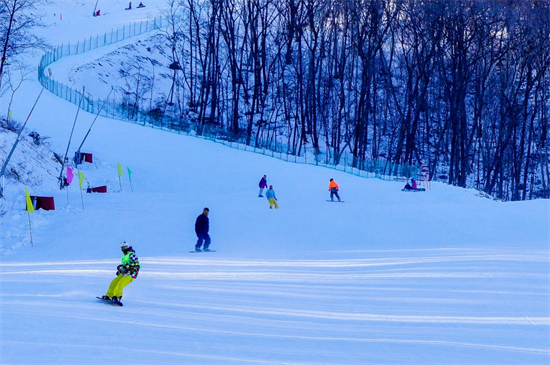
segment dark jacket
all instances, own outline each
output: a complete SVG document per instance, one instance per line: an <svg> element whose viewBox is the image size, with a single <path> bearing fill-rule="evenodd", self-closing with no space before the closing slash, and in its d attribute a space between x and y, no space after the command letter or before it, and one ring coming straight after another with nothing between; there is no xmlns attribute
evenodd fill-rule
<svg viewBox="0 0 550 365"><path fill-rule="evenodd" d="M267 187L267 181L265 177L262 177L259 183L259 188L263 189Z"/></svg>
<svg viewBox="0 0 550 365"><path fill-rule="evenodd" d="M208 233L209 231L209 217L203 214L201 214L197 217L195 225L195 231L197 235L203 233Z"/></svg>

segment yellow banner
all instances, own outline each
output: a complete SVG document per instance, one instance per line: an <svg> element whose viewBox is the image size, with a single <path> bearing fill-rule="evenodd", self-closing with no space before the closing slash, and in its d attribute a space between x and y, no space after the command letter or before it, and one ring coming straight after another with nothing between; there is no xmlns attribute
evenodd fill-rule
<svg viewBox="0 0 550 365"><path fill-rule="evenodd" d="M27 210L29 213L33 213L35 211L34 208L32 201L30 197L29 192L26 186L26 202Z"/></svg>
<svg viewBox="0 0 550 365"><path fill-rule="evenodd" d="M85 176L81 171L78 171L79 181L79 188L82 189L82 184L84 180Z"/></svg>

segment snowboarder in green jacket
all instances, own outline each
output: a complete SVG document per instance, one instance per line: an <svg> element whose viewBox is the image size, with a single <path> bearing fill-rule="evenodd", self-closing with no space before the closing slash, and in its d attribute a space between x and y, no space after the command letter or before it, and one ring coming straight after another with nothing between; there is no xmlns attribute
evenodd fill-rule
<svg viewBox="0 0 550 365"><path fill-rule="evenodd" d="M134 250L126 241L121 241L121 250L123 254L121 260L121 264L117 268L116 278L113 279L107 291L106 295L103 296L102 299L116 302L120 302L123 293L123 289L135 279L137 278L140 268L140 262Z"/></svg>

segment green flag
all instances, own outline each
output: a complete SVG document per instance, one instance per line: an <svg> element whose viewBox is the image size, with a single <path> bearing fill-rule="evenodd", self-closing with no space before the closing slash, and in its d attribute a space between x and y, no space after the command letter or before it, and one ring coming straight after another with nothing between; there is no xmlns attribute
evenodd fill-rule
<svg viewBox="0 0 550 365"><path fill-rule="evenodd" d="M129 181L131 181L131 176L132 172L127 166L128 178L129 176Z"/></svg>
<svg viewBox="0 0 550 365"><path fill-rule="evenodd" d="M8 122L12 120L12 110L9 110L8 113Z"/></svg>
<svg viewBox="0 0 550 365"><path fill-rule="evenodd" d="M118 163L117 168L118 166L118 174L119 176L123 176L123 172L121 163Z"/></svg>
<svg viewBox="0 0 550 365"><path fill-rule="evenodd" d="M82 189L82 184L84 180L85 176L81 171L78 171L79 181L79 188Z"/></svg>
<svg viewBox="0 0 550 365"><path fill-rule="evenodd" d="M34 213L34 207L27 187L25 187L26 195L26 207L28 212L30 213Z"/></svg>

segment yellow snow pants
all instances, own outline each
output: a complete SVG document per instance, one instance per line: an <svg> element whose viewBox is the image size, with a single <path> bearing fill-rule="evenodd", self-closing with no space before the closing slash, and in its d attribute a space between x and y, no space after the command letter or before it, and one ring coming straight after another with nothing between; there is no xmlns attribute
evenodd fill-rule
<svg viewBox="0 0 550 365"><path fill-rule="evenodd" d="M277 201L273 198L270 199L268 199L268 200L270 204L270 209L272 209L273 205L274 205L277 210L279 207Z"/></svg>
<svg viewBox="0 0 550 365"><path fill-rule="evenodd" d="M124 287L131 283L134 279L130 276L120 275L113 279L110 285L106 294L106 296L111 297L115 296L118 297L122 297L122 295Z"/></svg>

